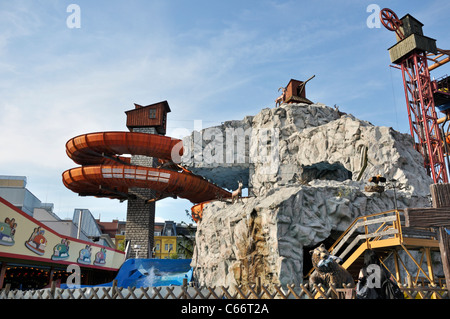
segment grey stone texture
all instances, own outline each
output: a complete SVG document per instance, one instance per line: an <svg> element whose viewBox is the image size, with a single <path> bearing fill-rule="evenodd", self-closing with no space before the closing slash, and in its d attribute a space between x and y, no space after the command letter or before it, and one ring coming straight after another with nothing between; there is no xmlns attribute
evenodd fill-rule
<svg viewBox="0 0 450 319"><path fill-rule="evenodd" d="M238 180L244 180L250 196L234 204L229 201L217 201L206 205L203 214L203 218L198 224L195 249L192 264L196 278L200 284L212 286L243 284L261 279L263 284L298 284L303 282L303 261L311 256L304 256L304 248L312 247L346 229L356 217L394 209L396 203L399 208L429 206L429 185L433 182L422 166L422 156L414 150L412 137L387 127L379 127L319 103L310 105L304 104L282 104L279 108L264 109L254 116L249 116L241 121L230 121L212 129L220 138L221 132L226 144L226 127L246 131L250 139L238 136L233 140L245 144L245 153L232 152L234 157L241 157L241 162L227 163L223 166L218 163L194 163L192 152L182 160L188 168L221 186L234 190ZM367 179L378 174L396 182L386 182L386 191L379 193L365 192L363 187L369 184ZM210 134L208 138L195 141L204 154L217 154L217 146L227 148ZM193 144L194 133L184 141ZM394 196L393 184L397 190Z"/></svg>
<svg viewBox="0 0 450 319"><path fill-rule="evenodd" d="M129 194L136 196L127 200L127 206L126 240L130 242L129 257L135 258L137 256L140 258L151 258L152 250L154 243L155 202L148 203L147 200L153 198L153 190L142 188L129 188ZM131 158L131 164L149 167L155 167L157 159L150 157L139 155L133 155ZM142 127L144 128L134 128L132 132L140 132L150 134L157 134L156 130L152 127L148 128ZM140 247L136 253L135 247L136 245Z"/></svg>

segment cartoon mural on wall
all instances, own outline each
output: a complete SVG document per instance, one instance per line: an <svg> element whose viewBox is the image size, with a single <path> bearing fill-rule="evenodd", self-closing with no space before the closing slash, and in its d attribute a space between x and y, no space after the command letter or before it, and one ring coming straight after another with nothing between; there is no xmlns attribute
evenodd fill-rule
<svg viewBox="0 0 450 319"><path fill-rule="evenodd" d="M66 260L69 256L69 248L70 242L66 237L65 239L61 239L61 243L56 245L54 248L54 252L51 258L53 260Z"/></svg>
<svg viewBox="0 0 450 319"><path fill-rule="evenodd" d="M45 232L46 231L40 228L42 227L36 227L27 242L25 242L25 246L32 251L37 254L42 256L45 252L45 248L47 243L47 239L44 236Z"/></svg>
<svg viewBox="0 0 450 319"><path fill-rule="evenodd" d="M53 263L58 264L77 263L86 267L99 267L114 270L119 269L125 259L125 253L112 248L70 237L59 233L25 213L4 199L0 197L0 259L2 257ZM16 243L25 243L19 245Z"/></svg>
<svg viewBox="0 0 450 319"><path fill-rule="evenodd" d="M105 265L106 261L106 250L105 248L101 248L99 252L97 252L95 256L95 260L93 264L98 266L102 266Z"/></svg>
<svg viewBox="0 0 450 319"><path fill-rule="evenodd" d="M90 245L86 245L85 248L81 249L79 252L79 256L77 260L78 263L85 264L90 264L91 262L91 250L92 250Z"/></svg>
<svg viewBox="0 0 450 319"><path fill-rule="evenodd" d="M17 227L17 223L16 223L14 218L10 219L9 217L6 217L4 221L5 222L0 222L0 245L11 246L15 244L14 237L15 232Z"/></svg>

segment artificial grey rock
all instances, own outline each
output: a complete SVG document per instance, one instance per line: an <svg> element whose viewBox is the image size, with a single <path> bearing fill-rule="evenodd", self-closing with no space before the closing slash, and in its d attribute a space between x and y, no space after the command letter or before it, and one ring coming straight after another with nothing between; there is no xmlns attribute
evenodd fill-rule
<svg viewBox="0 0 450 319"><path fill-rule="evenodd" d="M414 150L412 137L387 127L378 127L322 104L284 104L277 108L261 110L256 116L247 117L242 121L232 121L212 130L218 136L196 142L212 154L217 154L218 145L230 156L242 160L227 164L192 162L196 154L192 153L183 160L187 167L222 186L231 189L235 188L238 180L245 180L250 196L234 204L229 201L216 201L204 206L203 218L198 224L195 249L192 263L198 283L211 286L242 284L255 282L260 277L263 283L290 284L300 284L307 270L303 269L305 248L314 246L347 228L357 217L394 209L395 205L400 208L429 206L429 185L433 182L422 166L421 155ZM364 192L368 177L382 174L390 181L382 193ZM245 146L243 154L236 147L231 151L219 143L221 135L227 143L226 128L245 133L245 137L233 137L234 142ZM185 140L194 145L194 134Z"/></svg>

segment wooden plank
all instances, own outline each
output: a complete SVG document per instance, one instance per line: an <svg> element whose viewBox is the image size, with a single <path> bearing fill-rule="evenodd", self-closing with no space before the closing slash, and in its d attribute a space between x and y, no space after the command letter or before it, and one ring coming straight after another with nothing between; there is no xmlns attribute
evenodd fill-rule
<svg viewBox="0 0 450 319"><path fill-rule="evenodd" d="M370 238L379 237L390 235L398 234L398 229L389 229L389 230L377 232L372 233L364 235L360 235L362 239L366 239Z"/></svg>
<svg viewBox="0 0 450 319"><path fill-rule="evenodd" d="M450 227L450 207L435 208L433 207L431 208L407 208L404 210L405 220L405 227Z"/></svg>
<svg viewBox="0 0 450 319"><path fill-rule="evenodd" d="M430 185L430 191L432 198L433 207L436 208L446 207L450 207L450 184L446 183L448 184L434 184Z"/></svg>

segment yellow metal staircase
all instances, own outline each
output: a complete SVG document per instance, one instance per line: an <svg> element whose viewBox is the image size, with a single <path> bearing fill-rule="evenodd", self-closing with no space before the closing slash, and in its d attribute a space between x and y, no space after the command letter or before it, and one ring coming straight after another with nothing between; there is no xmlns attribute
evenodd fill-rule
<svg viewBox="0 0 450 319"><path fill-rule="evenodd" d="M439 244L436 232L430 228L404 227L404 216L402 210L392 210L381 213L363 216L356 219L330 248L330 254L338 257L344 261L342 266L349 271L356 281L359 271L363 265L364 252L368 249L374 250L378 255L381 262L391 256L394 258L395 268L395 273L391 273L400 284L402 280L400 269L402 265L405 270L410 281L415 285L421 279L425 278L425 280L433 284L437 283L437 279L434 275L431 263L431 250L439 251ZM407 269L402 259L400 258L399 251L405 251L407 256L412 259L417 268L416 275ZM427 266L423 267L424 258L426 255ZM418 254L411 254L412 249L420 252ZM415 260L421 255L420 261Z"/></svg>

